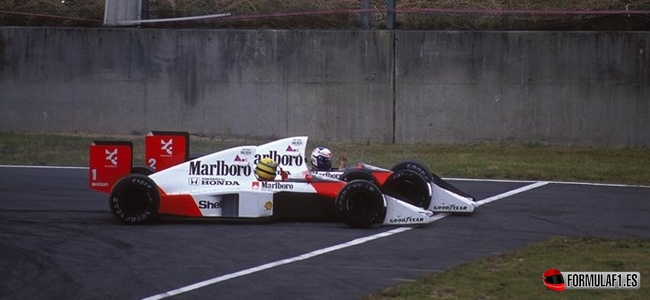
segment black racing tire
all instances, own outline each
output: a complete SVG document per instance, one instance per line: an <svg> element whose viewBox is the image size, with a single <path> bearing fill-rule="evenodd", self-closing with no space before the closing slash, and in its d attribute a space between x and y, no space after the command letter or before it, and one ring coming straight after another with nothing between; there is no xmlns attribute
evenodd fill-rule
<svg viewBox="0 0 650 300"><path fill-rule="evenodd" d="M394 172L387 179L382 189L385 194L394 197L421 208L427 209L431 203L431 192L429 182L417 172L410 169L401 169Z"/></svg>
<svg viewBox="0 0 650 300"><path fill-rule="evenodd" d="M148 166L139 165L137 166L133 166L131 169L131 174L140 174L147 175L147 176L152 174L156 171L152 168Z"/></svg>
<svg viewBox="0 0 650 300"><path fill-rule="evenodd" d="M368 171L364 170L359 170L353 167L346 169L343 173L339 178L339 180L350 182L354 180L360 180L358 179L365 180L371 182L377 186L379 186L377 179Z"/></svg>
<svg viewBox="0 0 650 300"><path fill-rule="evenodd" d="M346 225L355 228L366 228L383 221L383 217L386 213L386 205L381 191L376 185L371 182L366 180L358 179L350 182L343 187L339 192L335 200L335 208L336 212Z"/></svg>
<svg viewBox="0 0 650 300"><path fill-rule="evenodd" d="M433 183L434 179L431 172L427 166L420 162L411 160L409 161L403 161L397 164L390 169L394 172L401 170L407 169L413 171L417 173L424 178L429 182Z"/></svg>
<svg viewBox="0 0 650 300"><path fill-rule="evenodd" d="M131 174L119 180L112 189L109 198L109 207L114 216L126 224L144 224L152 222L157 216L160 203L160 195L157 186L154 181L147 176L142 174Z"/></svg>

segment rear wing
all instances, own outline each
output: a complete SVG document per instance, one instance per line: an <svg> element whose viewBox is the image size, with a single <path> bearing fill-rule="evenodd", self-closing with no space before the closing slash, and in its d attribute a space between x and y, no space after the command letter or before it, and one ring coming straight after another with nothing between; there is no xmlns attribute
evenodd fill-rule
<svg viewBox="0 0 650 300"><path fill-rule="evenodd" d="M89 187L93 190L105 193L109 193L115 183L121 178L134 172L141 172L142 167L134 167L133 162L133 144L129 141L95 141L90 145L89 152ZM160 171L187 161L189 157L189 133L185 132L163 131L152 131L145 136L145 154L144 161L149 173Z"/></svg>

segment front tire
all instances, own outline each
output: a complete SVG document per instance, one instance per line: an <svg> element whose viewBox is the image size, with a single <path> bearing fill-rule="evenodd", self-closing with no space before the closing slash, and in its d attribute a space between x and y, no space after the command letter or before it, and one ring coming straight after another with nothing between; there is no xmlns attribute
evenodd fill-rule
<svg viewBox="0 0 650 300"><path fill-rule="evenodd" d="M431 172L428 167L424 164L420 162L410 160L412 161L403 161L397 164L390 169L394 172L401 170L409 170L413 171L417 173L429 182L433 183L434 179Z"/></svg>
<svg viewBox="0 0 650 300"><path fill-rule="evenodd" d="M117 182L111 191L109 201L109 206L114 216L124 223L129 224L141 224L150 223L156 218L160 204L160 196L157 185L148 176L141 174L130 174Z"/></svg>
<svg viewBox="0 0 650 300"><path fill-rule="evenodd" d="M382 221L386 211L386 207L381 190L374 184L366 180L357 179L350 182L343 187L339 192L335 200L335 208L336 212L347 225L354 228L366 228Z"/></svg>
<svg viewBox="0 0 650 300"><path fill-rule="evenodd" d="M410 169L402 169L396 171L388 177L383 187L385 193L390 196L397 198L406 202L424 209L427 209L431 203L431 192L429 182L417 172Z"/></svg>

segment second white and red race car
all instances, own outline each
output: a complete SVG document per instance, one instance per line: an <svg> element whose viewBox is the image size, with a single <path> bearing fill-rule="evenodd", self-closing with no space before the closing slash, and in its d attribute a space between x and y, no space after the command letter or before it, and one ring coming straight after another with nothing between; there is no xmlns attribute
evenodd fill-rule
<svg viewBox="0 0 650 300"><path fill-rule="evenodd" d="M473 198L432 173L423 164L413 161L400 162L390 170L360 163L338 172L313 172L308 169L306 149L308 140L306 136L289 137L261 145L240 146L189 159L189 134L181 132L153 132L148 134L145 141L145 161L148 167L134 167L132 142L110 141L96 141L90 146L89 185L91 189L109 194L109 207L115 217L127 224L142 224L151 222L162 216L172 216L185 218L303 220L339 220L352 227L361 228L377 225L406 225L431 223L438 212L472 213L476 205ZM256 164L266 156L278 163L278 176L271 181L259 180L254 171Z"/></svg>

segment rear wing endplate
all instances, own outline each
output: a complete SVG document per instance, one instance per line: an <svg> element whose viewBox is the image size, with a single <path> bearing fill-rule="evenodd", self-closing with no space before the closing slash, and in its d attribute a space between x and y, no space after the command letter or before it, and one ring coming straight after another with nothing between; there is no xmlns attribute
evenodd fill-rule
<svg viewBox="0 0 650 300"><path fill-rule="evenodd" d="M133 160L133 144L129 141L95 141L90 145L89 154L89 187L94 190L106 193L109 193L111 188L117 180L131 172Z"/></svg>
<svg viewBox="0 0 650 300"><path fill-rule="evenodd" d="M188 132L165 131L152 131L145 136L145 162L148 167L157 172L187 161L189 157L189 149L190 145Z"/></svg>

